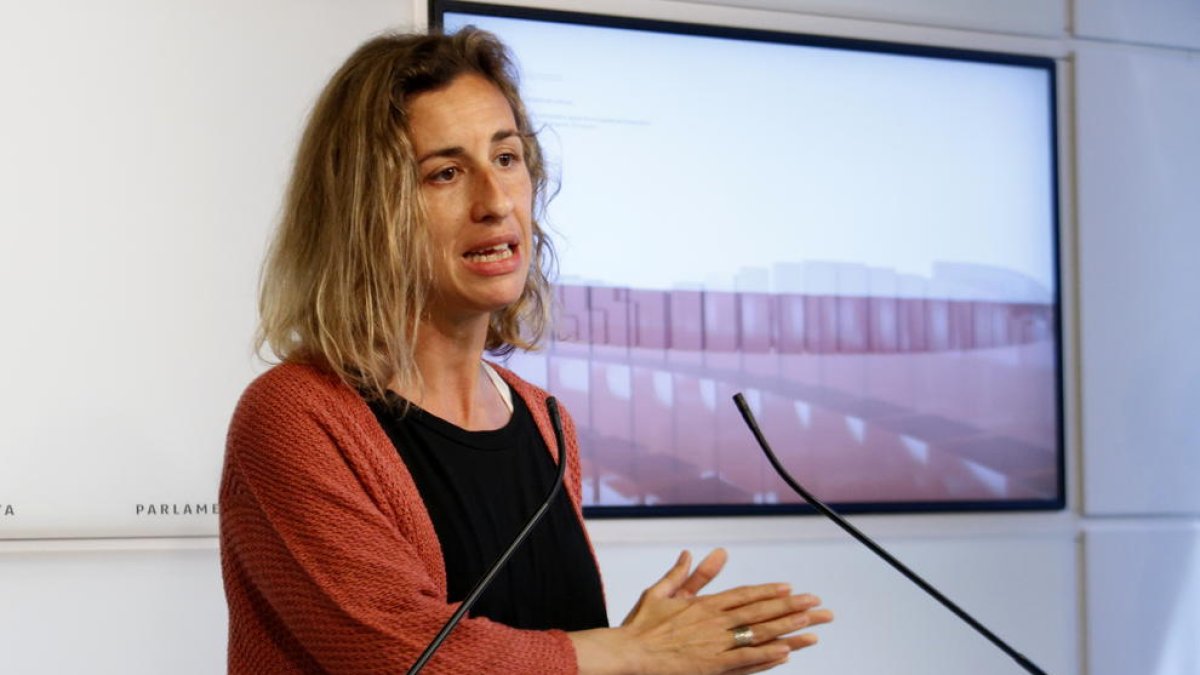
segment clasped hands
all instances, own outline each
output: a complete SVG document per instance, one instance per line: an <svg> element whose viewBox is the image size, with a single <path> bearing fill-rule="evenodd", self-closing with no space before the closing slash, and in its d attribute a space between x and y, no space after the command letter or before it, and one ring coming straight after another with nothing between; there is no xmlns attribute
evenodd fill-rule
<svg viewBox="0 0 1200 675"><path fill-rule="evenodd" d="M685 550L664 577L645 591L620 628L572 633L582 673L652 673L658 675L685 674L737 674L761 672L786 662L791 652L817 643L816 634L796 632L833 620L832 611L818 608L821 600L809 594L793 595L788 585L775 583L739 587L709 595L699 594L723 568L728 555L720 548L709 554L691 571L691 555Z"/></svg>

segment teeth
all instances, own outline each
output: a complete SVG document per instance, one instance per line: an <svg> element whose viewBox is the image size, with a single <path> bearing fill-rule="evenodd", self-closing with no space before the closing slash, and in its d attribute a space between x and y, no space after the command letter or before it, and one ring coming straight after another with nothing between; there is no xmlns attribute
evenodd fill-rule
<svg viewBox="0 0 1200 675"><path fill-rule="evenodd" d="M473 262L492 262L506 259L512 257L513 253L512 247L508 244L501 244L490 248L469 252L464 256Z"/></svg>

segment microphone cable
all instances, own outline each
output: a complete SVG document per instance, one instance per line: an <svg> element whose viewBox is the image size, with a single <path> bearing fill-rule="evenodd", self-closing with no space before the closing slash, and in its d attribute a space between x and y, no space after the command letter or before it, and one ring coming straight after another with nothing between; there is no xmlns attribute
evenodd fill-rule
<svg viewBox="0 0 1200 675"><path fill-rule="evenodd" d="M1034 675L1046 675L1046 673L935 588L805 489L794 479L777 458L759 427L743 395L739 392L733 396L735 404L775 471L789 486L812 506L885 561L1003 651L1028 672Z"/></svg>

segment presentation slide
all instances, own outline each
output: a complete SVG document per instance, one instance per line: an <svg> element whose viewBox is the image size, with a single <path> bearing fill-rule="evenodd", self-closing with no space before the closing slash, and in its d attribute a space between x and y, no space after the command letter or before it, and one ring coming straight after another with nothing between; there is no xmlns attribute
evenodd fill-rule
<svg viewBox="0 0 1200 675"><path fill-rule="evenodd" d="M1042 67L448 12L447 29L472 24L496 33L513 49L521 71L523 94L560 186L544 217L556 241L560 264L557 331L542 352L512 356L509 365L562 398L579 422L584 447L587 504L594 507L740 505L798 502L761 457L729 397L743 390L784 462L824 500L847 505L1049 503L1059 499L1059 395L1055 175L1051 72Z"/></svg>

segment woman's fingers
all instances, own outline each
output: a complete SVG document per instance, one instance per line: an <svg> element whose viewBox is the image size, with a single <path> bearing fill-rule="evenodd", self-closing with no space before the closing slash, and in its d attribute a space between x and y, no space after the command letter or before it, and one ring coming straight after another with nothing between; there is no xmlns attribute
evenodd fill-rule
<svg viewBox="0 0 1200 675"><path fill-rule="evenodd" d="M816 645L819 641L816 633L806 633L779 639L775 641L775 645L782 644L787 646L781 657L765 662L759 662L748 665L737 667L727 671L727 675L745 675L766 671L788 662L791 652Z"/></svg>
<svg viewBox="0 0 1200 675"><path fill-rule="evenodd" d="M676 561L660 580L647 589L647 592L657 597L669 597L682 586L687 577L691 561L691 553L685 549L680 554Z"/></svg>
<svg viewBox="0 0 1200 675"><path fill-rule="evenodd" d="M791 652L817 644L819 638L813 632L776 640L773 644L758 648L766 651L756 653L747 651L753 648L743 648L734 651L739 652L737 660L729 663L725 675L749 675L770 670L788 662ZM732 665L740 661L741 665Z"/></svg>
<svg viewBox="0 0 1200 675"><path fill-rule="evenodd" d="M755 603L787 596L790 592L790 585L783 583L769 583L756 585L738 587L707 596L699 597L698 601L709 605L719 611L724 612Z"/></svg>
<svg viewBox="0 0 1200 675"><path fill-rule="evenodd" d="M691 557L689 551L683 550L676 561L660 580L643 591L636 603L622 622L622 626L628 626L641 618L647 607L657 605L656 601L670 598L685 581L690 565Z"/></svg>
<svg viewBox="0 0 1200 675"><path fill-rule="evenodd" d="M687 580L691 562L691 551L683 550L675 563L659 581L646 591L656 597L670 597L676 593Z"/></svg>
<svg viewBox="0 0 1200 675"><path fill-rule="evenodd" d="M777 641L772 643L759 646L743 647L730 650L723 653L720 657L720 668L723 673L744 673L758 672L786 660L791 650L789 646Z"/></svg>
<svg viewBox="0 0 1200 675"><path fill-rule="evenodd" d="M626 621L630 621L648 599L659 599L672 597L684 584L688 578L688 573L691 563L691 555L689 550L683 550L671 568L664 574L662 578L644 591Z"/></svg>
<svg viewBox="0 0 1200 675"><path fill-rule="evenodd" d="M814 609L808 611L809 619L809 625L814 626L832 622L834 618L834 613L828 609Z"/></svg>
<svg viewBox="0 0 1200 675"><path fill-rule="evenodd" d="M829 610L813 609L801 613L750 626L754 633L754 644L746 647L733 647L725 653L726 675L746 675L772 669L788 661L791 652L818 644L819 638L815 633L810 632L788 635L794 631L832 621L834 615ZM730 631L730 640L734 639Z"/></svg>
<svg viewBox="0 0 1200 675"><path fill-rule="evenodd" d="M800 649L813 646L819 642L819 636L815 633L803 633L797 635L781 638L782 641L789 645L790 650L794 651Z"/></svg>
<svg viewBox="0 0 1200 675"><path fill-rule="evenodd" d="M752 624L745 624L752 632L752 644L757 645L772 641L780 637L808 627L811 623L805 613L789 615L768 621Z"/></svg>
<svg viewBox="0 0 1200 675"><path fill-rule="evenodd" d="M725 675L750 675L748 674L767 671L784 664L789 661L790 653L780 658L770 662L737 669L729 672Z"/></svg>
<svg viewBox="0 0 1200 675"><path fill-rule="evenodd" d="M805 636L790 635L797 631L815 627L832 621L832 613L827 610L810 610L779 617L757 623L739 624L749 627L753 636L752 644L758 645L777 640L781 640L790 644L796 637L794 649L809 645ZM812 642L815 642L815 635L805 633L812 636Z"/></svg>
<svg viewBox="0 0 1200 675"><path fill-rule="evenodd" d="M717 548L711 552L699 563L691 574L676 592L674 597L688 598L695 596L705 587L721 572L728 558L727 552L722 548Z"/></svg>
<svg viewBox="0 0 1200 675"><path fill-rule="evenodd" d="M750 625L793 615L799 615L820 605L821 601L818 597L808 594L781 597L777 597L748 604L728 610L727 615L735 625Z"/></svg>

